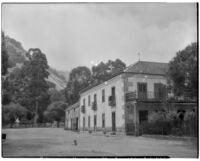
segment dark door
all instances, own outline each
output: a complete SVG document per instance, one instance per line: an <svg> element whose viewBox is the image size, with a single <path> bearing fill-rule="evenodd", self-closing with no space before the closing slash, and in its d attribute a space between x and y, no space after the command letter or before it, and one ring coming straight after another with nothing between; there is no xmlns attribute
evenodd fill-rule
<svg viewBox="0 0 200 161"><path fill-rule="evenodd" d="M88 128L90 128L90 116L88 116Z"/></svg>
<svg viewBox="0 0 200 161"><path fill-rule="evenodd" d="M148 121L148 111L146 110L142 110L144 111L139 111L139 122L140 124L144 122Z"/></svg>
<svg viewBox="0 0 200 161"><path fill-rule="evenodd" d="M83 130L85 130L85 117L83 117Z"/></svg>
<svg viewBox="0 0 200 161"><path fill-rule="evenodd" d="M147 99L147 83L138 83L137 86L138 94L138 98L141 99Z"/></svg>
<svg viewBox="0 0 200 161"><path fill-rule="evenodd" d="M112 131L116 131L116 119L115 112L112 112Z"/></svg>
<svg viewBox="0 0 200 161"><path fill-rule="evenodd" d="M78 118L77 116L76 121L75 130L78 131Z"/></svg>
<svg viewBox="0 0 200 161"><path fill-rule="evenodd" d="M96 123L97 119L96 115L94 115L94 131L96 128Z"/></svg>

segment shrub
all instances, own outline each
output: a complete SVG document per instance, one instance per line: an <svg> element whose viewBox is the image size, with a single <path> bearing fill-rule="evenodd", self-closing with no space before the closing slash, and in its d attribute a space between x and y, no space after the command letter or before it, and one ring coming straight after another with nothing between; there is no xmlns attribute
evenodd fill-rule
<svg viewBox="0 0 200 161"><path fill-rule="evenodd" d="M10 124L11 129L12 127L18 117L19 121L20 120L24 117L25 117L27 112L26 108L25 108L19 104L16 104L12 102L12 103L3 106L3 124L11 123Z"/></svg>

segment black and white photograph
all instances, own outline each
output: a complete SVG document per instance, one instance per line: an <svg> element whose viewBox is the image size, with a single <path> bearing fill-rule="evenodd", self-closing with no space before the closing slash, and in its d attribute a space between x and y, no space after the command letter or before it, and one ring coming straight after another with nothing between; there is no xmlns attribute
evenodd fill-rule
<svg viewBox="0 0 200 161"><path fill-rule="evenodd" d="M198 2L185 3L181 2L76 2L36 2L32 3L12 2L1 2L1 9L1 136L1 158L7 158L132 158L199 158L199 91L198 54L199 50L198 33L199 6Z"/></svg>

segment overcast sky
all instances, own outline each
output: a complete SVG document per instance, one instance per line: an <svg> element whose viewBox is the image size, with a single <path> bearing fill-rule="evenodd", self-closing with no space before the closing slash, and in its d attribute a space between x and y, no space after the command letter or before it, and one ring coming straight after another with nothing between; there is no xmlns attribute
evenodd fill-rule
<svg viewBox="0 0 200 161"><path fill-rule="evenodd" d="M92 63L98 63L101 61L114 60L118 58L125 62L127 66L138 61L138 53L140 53L140 60L162 62L167 62L172 59L177 51L183 49L189 44L197 40L197 31L196 16L197 12L195 3L174 4L160 3L111 3L104 4L84 3L82 4L4 4L2 10L2 28L5 34L21 42L26 51L30 48L40 48L46 55L50 66L60 70L70 70L75 67L84 65L85 66L91 67Z"/></svg>

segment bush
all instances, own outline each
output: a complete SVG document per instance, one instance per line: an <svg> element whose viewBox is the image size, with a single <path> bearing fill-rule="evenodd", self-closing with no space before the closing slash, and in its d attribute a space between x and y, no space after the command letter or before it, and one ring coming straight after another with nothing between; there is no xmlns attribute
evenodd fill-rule
<svg viewBox="0 0 200 161"><path fill-rule="evenodd" d="M150 113L149 118L149 122L145 122L141 124L140 129L141 132L145 134L150 134L169 135L169 134L181 136L183 135L196 136L197 136L197 114L194 112L185 112L185 114L181 113L184 117L183 121L180 117L180 113L172 112L173 111L168 112L160 111L158 112L154 112Z"/></svg>
<svg viewBox="0 0 200 161"><path fill-rule="evenodd" d="M19 104L11 103L7 105L5 105L3 106L2 115L3 117L2 122L3 120L3 125L8 124L9 122L11 129L17 118L20 120L24 117L25 117L27 112L26 108L25 108Z"/></svg>

